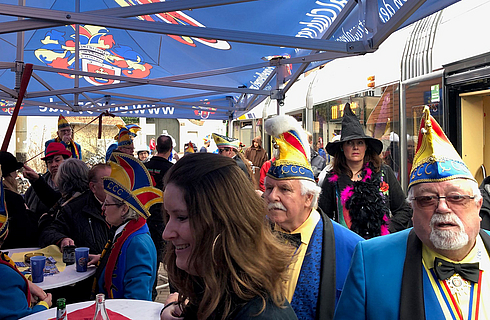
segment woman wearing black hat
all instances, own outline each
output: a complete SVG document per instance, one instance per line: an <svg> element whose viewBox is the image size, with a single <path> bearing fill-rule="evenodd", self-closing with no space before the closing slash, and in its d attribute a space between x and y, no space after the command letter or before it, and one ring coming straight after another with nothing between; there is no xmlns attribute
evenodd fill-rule
<svg viewBox="0 0 490 320"><path fill-rule="evenodd" d="M5 201L9 216L10 234L2 246L7 249L20 248L37 247L38 233L37 222L39 218L34 212L28 210L23 197L18 193L17 170L23 167L23 163L18 161L12 154L6 151L0 151L0 164L2 168L3 183L5 191Z"/></svg>
<svg viewBox="0 0 490 320"><path fill-rule="evenodd" d="M326 149L329 154L334 157L332 170L327 174L322 186L322 191L319 202L319 207L331 218L367 239L377 236L406 229L410 225L412 214L411 208L405 200L405 196L390 166L383 165L380 156L383 146L380 140L367 136L357 118L351 109L349 104L346 104L342 124L341 140L327 143Z"/></svg>

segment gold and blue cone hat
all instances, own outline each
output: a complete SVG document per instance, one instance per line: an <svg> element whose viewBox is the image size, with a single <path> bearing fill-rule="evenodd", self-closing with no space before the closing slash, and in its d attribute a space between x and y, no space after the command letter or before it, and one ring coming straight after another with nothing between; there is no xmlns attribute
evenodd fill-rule
<svg viewBox="0 0 490 320"><path fill-rule="evenodd" d="M70 125L64 116L60 114L59 116L58 123L58 129L63 129L61 128L69 127Z"/></svg>
<svg viewBox="0 0 490 320"><path fill-rule="evenodd" d="M121 146L130 145L133 143L133 139L130 133L127 129L121 129L120 133L119 131L117 142L118 146Z"/></svg>
<svg viewBox="0 0 490 320"><path fill-rule="evenodd" d="M119 131L118 133L114 138L114 140L118 140L119 139L119 135L124 131L128 131L129 132L128 134L133 138L137 136L137 131L138 133L141 129L138 125L134 124L130 124L126 125L117 125L118 129L119 127Z"/></svg>
<svg viewBox="0 0 490 320"><path fill-rule="evenodd" d="M241 142L237 139L213 133L212 132L212 136L218 148L229 147L238 150L240 143Z"/></svg>
<svg viewBox="0 0 490 320"><path fill-rule="evenodd" d="M8 230L8 215L5 203L4 192L2 177L2 172L0 166L0 240L4 237Z"/></svg>
<svg viewBox="0 0 490 320"><path fill-rule="evenodd" d="M472 174L455 149L435 119L430 114L429 106L424 108L419 130L418 141L412 169L410 176L409 188L419 183L428 182L440 182L455 179L467 179L476 181Z"/></svg>
<svg viewBox="0 0 490 320"><path fill-rule="evenodd" d="M266 132L274 138L274 147L279 149L279 153L272 164L267 174L269 176L276 179L301 179L315 181L313 172L310 163L310 147L308 143L307 135L301 126L293 117L281 115L270 119L265 122Z"/></svg>
<svg viewBox="0 0 490 320"><path fill-rule="evenodd" d="M150 175L145 166L141 161L129 155L121 153L114 153L112 156L114 160L109 161L111 168L111 176L103 178L104 188L105 192L118 199L124 201L140 215L146 219L150 216L149 208L156 203L163 203L163 195L162 191L154 186L155 184L153 179Z"/></svg>

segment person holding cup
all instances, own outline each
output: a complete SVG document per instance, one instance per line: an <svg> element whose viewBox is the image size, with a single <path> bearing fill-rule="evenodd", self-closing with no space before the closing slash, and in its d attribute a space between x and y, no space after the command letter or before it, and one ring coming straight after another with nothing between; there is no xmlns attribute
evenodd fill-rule
<svg viewBox="0 0 490 320"><path fill-rule="evenodd" d="M142 162L130 155L119 153L113 153L112 159L109 163L111 167L111 176L103 178L104 182L104 191L108 194L101 208L108 224L116 228L114 239L108 241L104 250L101 255L91 255L89 265L97 263L96 280L93 293L103 293L109 298L120 298L146 300L152 301L152 289L157 273L157 252L145 220L150 216L149 209L153 204L162 203L162 191L153 186L153 180Z"/></svg>
<svg viewBox="0 0 490 320"><path fill-rule="evenodd" d="M52 297L50 293L46 293L40 288L25 278L23 274L19 272L13 261L4 253L0 251L0 274L3 278L0 282L0 319L8 320L21 318L28 315L48 309L52 304ZM0 182L0 248L1 248L8 233L8 214L5 206L3 185Z"/></svg>
<svg viewBox="0 0 490 320"><path fill-rule="evenodd" d="M33 284L34 283L38 283L43 282L44 278L44 270L46 262L46 258L43 254L38 256L34 256L30 258L31 274Z"/></svg>

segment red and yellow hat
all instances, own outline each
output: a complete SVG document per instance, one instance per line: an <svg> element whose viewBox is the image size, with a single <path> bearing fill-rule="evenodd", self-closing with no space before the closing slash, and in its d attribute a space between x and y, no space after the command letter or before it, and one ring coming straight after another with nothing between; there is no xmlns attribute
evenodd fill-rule
<svg viewBox="0 0 490 320"><path fill-rule="evenodd" d="M113 153L111 161L109 161L111 168L111 175L108 177L103 177L104 191L115 198L125 202L141 216L147 219L150 215L149 208L156 203L163 203L163 194L161 190L155 187L154 181L147 170L144 164L139 160L129 155L121 153Z"/></svg>
<svg viewBox="0 0 490 320"><path fill-rule="evenodd" d="M58 129L61 129L66 127L70 127L70 125L66 119L62 114L59 115L58 124Z"/></svg>
<svg viewBox="0 0 490 320"><path fill-rule="evenodd" d="M265 122L266 132L274 138L274 148L279 149L279 154L276 158L266 175L276 179L301 179L315 181L313 172L310 163L310 149L307 136L300 124L292 116L281 115L270 119Z"/></svg>
<svg viewBox="0 0 490 320"><path fill-rule="evenodd" d="M8 230L8 214L5 203L4 194L3 182L0 178L0 238L1 239L5 236ZM2 176L1 167L0 168L0 177L1 177Z"/></svg>
<svg viewBox="0 0 490 320"><path fill-rule="evenodd" d="M425 182L440 182L455 179L468 179L476 182L474 177L437 122L430 114L429 106L425 106L423 113L419 130L418 141L412 169L410 176L409 188L414 185Z"/></svg>

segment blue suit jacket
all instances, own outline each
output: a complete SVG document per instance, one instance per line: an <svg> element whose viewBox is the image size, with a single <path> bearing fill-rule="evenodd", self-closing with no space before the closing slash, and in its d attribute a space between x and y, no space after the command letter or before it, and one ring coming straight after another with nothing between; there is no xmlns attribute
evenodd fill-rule
<svg viewBox="0 0 490 320"><path fill-rule="evenodd" d="M354 249L358 242L364 240L360 236L330 219L318 208L317 210L320 214L323 224L323 229L322 254L320 272L320 284L315 319L322 320L326 320L333 319L334 310L343 288Z"/></svg>
<svg viewBox="0 0 490 320"><path fill-rule="evenodd" d="M115 298L146 300L152 301L152 288L157 275L157 263L156 250L153 241L148 233L142 233L135 236L125 242L118 259L117 265L124 268L122 281L123 285L122 290L114 293ZM104 275L106 271L104 267L102 275L98 280L99 292L103 293L107 295L107 293L104 289ZM125 261L118 261L123 258ZM114 254L120 254L115 251Z"/></svg>
<svg viewBox="0 0 490 320"><path fill-rule="evenodd" d="M40 311L48 309L43 305L38 304L31 308L28 306L26 297L27 291L27 286L25 281L22 276L10 267L2 264L0 264L0 274L1 278L0 285L0 319L8 320L11 319L18 319Z"/></svg>
<svg viewBox="0 0 490 320"><path fill-rule="evenodd" d="M402 295L402 282L407 250L407 243L411 229L358 243L354 253L351 266L336 311L334 319L339 320L365 320L369 319L378 320L400 319L400 302ZM421 320L420 316L424 314L426 319L444 319L439 303L430 285L428 276L422 267L421 256L417 258L420 266L419 270L410 270L412 272L421 274L421 278L410 283L411 291L419 294L408 297L413 301L412 306L413 310L412 319ZM414 255L408 254L407 260Z"/></svg>

